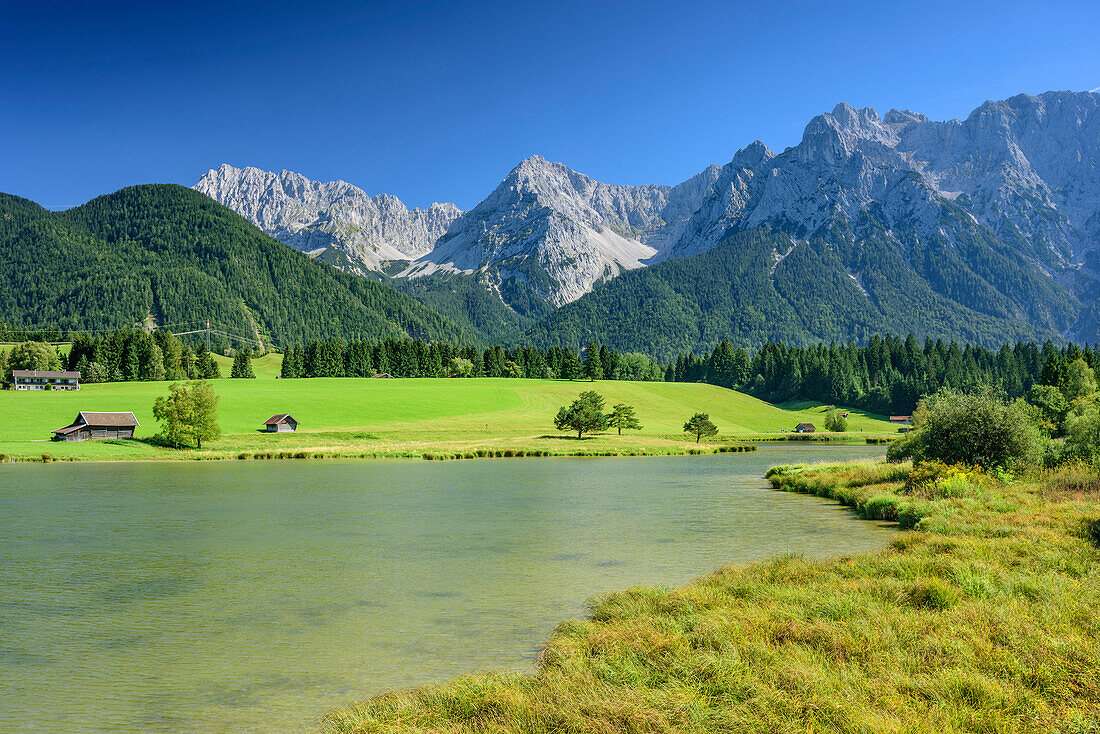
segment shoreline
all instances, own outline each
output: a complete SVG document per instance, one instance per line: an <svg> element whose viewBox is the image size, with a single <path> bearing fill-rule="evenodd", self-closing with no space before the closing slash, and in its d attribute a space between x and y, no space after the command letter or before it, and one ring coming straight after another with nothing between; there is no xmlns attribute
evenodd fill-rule
<svg viewBox="0 0 1100 734"><path fill-rule="evenodd" d="M860 520L896 523L899 533L881 550L814 561L792 553L760 562L726 566L673 589L641 587L612 593L592 601L587 617L562 621L541 648L534 673L480 673L346 703L323 713L318 726L328 734L552 730L589 731L710 731L845 730L968 731L977 729L1049 732L1072 720L1082 732L1100 722L1100 621L1093 612L1100 597L1100 500L1082 489L1081 469L1064 468L1004 481L978 473L916 491L908 486L909 463L862 462L772 467L765 477L776 491L814 495L851 508ZM1025 667L1005 665L1011 659L1032 661Z"/></svg>
<svg viewBox="0 0 1100 734"><path fill-rule="evenodd" d="M892 437L819 434L812 438L801 434L786 434L775 436L732 436L723 440L700 443L678 441L671 437L655 436L633 437L633 443L618 442L619 437L597 434L583 439L579 443L594 442L588 447L559 449L546 441L577 441L569 436L539 437L509 444L490 444L451 445L428 442L418 445L413 442L380 442L358 446L335 446L330 443L275 448L217 447L205 449L170 449L139 439L110 439L94 442L95 448L106 445L120 448L119 454L104 451L103 455L54 453L59 446L79 448L90 442L72 443L43 441L42 448L18 453L0 451L0 464L53 463L120 463L293 460L379 460L388 459L442 461L506 458L683 456L756 451L759 445L777 445L793 443L840 447L886 445ZM132 449L144 453L128 456L120 449ZM536 446L532 447L532 441L542 441Z"/></svg>

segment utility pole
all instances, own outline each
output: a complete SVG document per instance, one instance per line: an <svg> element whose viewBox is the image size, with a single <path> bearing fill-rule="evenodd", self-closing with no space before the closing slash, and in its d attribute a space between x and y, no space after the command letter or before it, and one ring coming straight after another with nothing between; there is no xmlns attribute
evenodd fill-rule
<svg viewBox="0 0 1100 734"><path fill-rule="evenodd" d="M206 322L205 334L206 346L209 353L211 345L210 334L210 327L211 329L209 318Z"/></svg>

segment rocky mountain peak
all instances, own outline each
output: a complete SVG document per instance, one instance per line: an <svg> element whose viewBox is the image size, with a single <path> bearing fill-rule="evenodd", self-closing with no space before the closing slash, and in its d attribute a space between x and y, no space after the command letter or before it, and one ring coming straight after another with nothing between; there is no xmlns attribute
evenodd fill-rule
<svg viewBox="0 0 1100 734"><path fill-rule="evenodd" d="M285 242L303 250L338 247L359 267L378 270L384 260L412 260L404 275L422 275L442 269L484 273L501 294L523 291L520 299L562 306L618 273L672 257L687 257L710 250L733 234L763 226L788 233L794 242L820 238L896 248L903 260L935 244L945 259L973 257L975 242L996 243L998 268L1022 258L1049 278L1100 293L1095 276L1100 273L1100 93L1048 92L983 103L963 120L934 121L916 111L892 109L886 115L842 103L808 121L800 143L776 155L758 140L738 151L726 166L712 165L676 186L606 184L537 154L520 161L482 202L465 214L449 203L409 211L395 196L370 196L346 182L317 183L292 172L273 173L224 165L207 173L196 187L233 208ZM1011 295L1012 287L991 282L983 286Z"/></svg>
<svg viewBox="0 0 1100 734"><path fill-rule="evenodd" d="M292 171L269 172L253 167L238 168L226 163L205 173L194 188L237 211L262 229L289 245L305 252L317 252L336 247L365 269L378 269L387 260L408 260L427 253L462 211L453 204L434 204L426 209L409 209L395 196L384 194L373 197L345 181L318 182Z"/></svg>
<svg viewBox="0 0 1100 734"><path fill-rule="evenodd" d="M757 140L743 148L737 151L727 168L754 171L775 157L775 154L762 142Z"/></svg>

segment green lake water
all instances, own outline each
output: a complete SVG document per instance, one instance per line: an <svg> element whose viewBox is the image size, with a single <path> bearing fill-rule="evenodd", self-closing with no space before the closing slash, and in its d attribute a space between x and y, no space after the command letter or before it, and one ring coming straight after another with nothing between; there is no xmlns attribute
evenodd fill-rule
<svg viewBox="0 0 1100 734"><path fill-rule="evenodd" d="M531 670L538 650L560 619L583 614L585 599L635 585L677 585L726 564L755 560L786 552L823 556L882 548L892 531L821 499L771 491L761 477L771 464L881 456L881 448L781 445L746 454L658 458L505 459L470 461L320 461L100 464L0 465L0 732L296 732L314 729L323 711L383 691L490 669Z"/></svg>

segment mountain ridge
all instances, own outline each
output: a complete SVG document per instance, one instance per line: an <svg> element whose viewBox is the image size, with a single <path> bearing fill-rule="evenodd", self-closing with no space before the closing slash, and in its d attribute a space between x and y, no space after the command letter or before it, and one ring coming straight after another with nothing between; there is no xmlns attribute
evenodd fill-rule
<svg viewBox="0 0 1100 734"><path fill-rule="evenodd" d="M351 254L347 269L383 271L400 278L469 277L524 318L539 318L585 298L624 273L707 252L729 240L732 234L760 229L787 234L790 243L758 256L770 261L773 272L790 252L818 238L834 249L849 280L859 288L888 271L899 285L913 277L964 308L998 319L1023 320L1045 334L1095 339L1094 303L1100 294L1100 94L1089 92L1050 92L985 101L962 120L935 121L915 111L893 109L884 114L842 103L808 121L799 142L776 154L758 140L737 151L727 165L713 165L679 185L625 186L606 184L536 155L523 160L472 210L457 213L426 252L423 238L397 266L365 263Z"/></svg>

